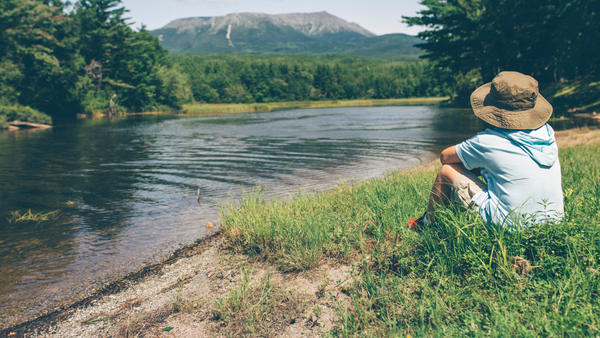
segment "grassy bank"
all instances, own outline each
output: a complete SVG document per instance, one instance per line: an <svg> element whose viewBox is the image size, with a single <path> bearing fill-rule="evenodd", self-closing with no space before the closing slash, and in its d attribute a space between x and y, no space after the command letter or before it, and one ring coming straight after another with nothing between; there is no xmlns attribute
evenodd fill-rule
<svg viewBox="0 0 600 338"><path fill-rule="evenodd" d="M432 166L390 175L352 186L341 184L334 191L312 195L299 194L287 201L266 201L258 191L249 194L238 204L224 208L222 230L232 250L273 266L290 279L300 271L317 271L325 266L354 263L349 284L323 280L322 297L331 297L329 304L335 313L335 319L322 333L333 336L516 336L596 336L600 334L600 178L600 147L593 145L560 149L566 217L564 221L508 231L487 228L478 217L447 209L440 213L439 224L419 235L406 230L407 220L423 212L437 167ZM237 326L235 332L250 335L269 334L269 328L264 319L238 311L236 317L214 317L226 326L236 321L246 323ZM231 304L245 289L242 283L219 302L218 313L236 313ZM280 302L270 302L267 311L285 315L285 307ZM245 296L246 308L264 307L264 302ZM512 259L517 255L526 259L532 264L527 274L522 265ZM336 287L346 298L334 297ZM320 310L316 307L312 314L317 318ZM265 281L253 287L265 287Z"/></svg>
<svg viewBox="0 0 600 338"><path fill-rule="evenodd" d="M553 106L556 113L563 115L569 116L573 114L600 111L600 78L587 77L576 81L568 81L560 82L545 89L543 93Z"/></svg>
<svg viewBox="0 0 600 338"><path fill-rule="evenodd" d="M271 111L279 109L306 108L322 108L345 107L374 106L407 105L430 105L437 104L449 98L447 97L436 97L432 98L418 98L396 99L368 100L347 100L325 101L309 101L287 102L256 103L254 104L194 104L184 105L183 112L190 114L207 114L230 113L258 112Z"/></svg>
<svg viewBox="0 0 600 338"><path fill-rule="evenodd" d="M16 121L26 122L50 125L52 124L52 120L50 116L40 112L38 110L25 106L17 105L19 104L6 106L0 104L0 129L8 129L9 126L9 122Z"/></svg>

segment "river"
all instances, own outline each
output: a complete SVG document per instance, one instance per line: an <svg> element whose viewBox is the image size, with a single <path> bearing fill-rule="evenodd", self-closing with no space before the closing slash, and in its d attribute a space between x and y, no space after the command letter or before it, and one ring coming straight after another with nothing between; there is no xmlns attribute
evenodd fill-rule
<svg viewBox="0 0 600 338"><path fill-rule="evenodd" d="M152 115L80 120L58 125L51 129L0 133L0 329L27 319L58 304L72 300L108 281L118 278L148 263L158 261L179 247L208 234L207 222L218 224L219 205L229 198L235 198L242 190L261 185L269 196L283 198L299 190L312 191L333 188L340 180L353 181L380 176L391 170L407 169L435 159L443 148L473 135L484 126L470 111L428 106L288 110L272 112L199 116L173 115ZM33 214L55 212L45 221L19 221L15 218L29 212Z"/></svg>

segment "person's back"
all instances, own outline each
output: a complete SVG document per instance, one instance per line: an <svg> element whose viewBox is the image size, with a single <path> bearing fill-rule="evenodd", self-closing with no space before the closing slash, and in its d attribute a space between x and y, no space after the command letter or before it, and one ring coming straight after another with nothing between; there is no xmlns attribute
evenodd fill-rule
<svg viewBox="0 0 600 338"><path fill-rule="evenodd" d="M456 151L466 169L481 168L481 173L487 183L487 191L483 191L478 195L473 196L473 200L479 207L479 213L486 222L490 223L499 224L506 220L510 222L519 216L527 214L533 214L540 218L560 218L564 211L561 183L561 170L558 158L558 150L556 145L552 128L547 124L536 130L520 131L522 130L489 129L458 145Z"/></svg>

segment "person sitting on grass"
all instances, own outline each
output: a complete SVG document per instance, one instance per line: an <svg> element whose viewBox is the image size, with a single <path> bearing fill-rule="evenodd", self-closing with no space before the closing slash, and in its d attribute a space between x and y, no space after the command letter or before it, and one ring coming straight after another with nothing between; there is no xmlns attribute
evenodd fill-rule
<svg viewBox="0 0 600 338"><path fill-rule="evenodd" d="M418 231L435 220L437 207L451 203L457 203L461 208L478 213L486 223L498 226L522 224L523 218L529 216L558 219L564 214L563 197L561 183L561 171L554 131L547 123L552 113L553 109L549 102L539 94L538 82L533 78L519 72L500 72L491 82L480 87L471 94L471 105L476 116L496 128L488 129L457 145L445 149L440 156L442 166L434 182L426 212L418 219L410 219L409 224L410 229ZM487 185L477 177L482 175Z"/></svg>

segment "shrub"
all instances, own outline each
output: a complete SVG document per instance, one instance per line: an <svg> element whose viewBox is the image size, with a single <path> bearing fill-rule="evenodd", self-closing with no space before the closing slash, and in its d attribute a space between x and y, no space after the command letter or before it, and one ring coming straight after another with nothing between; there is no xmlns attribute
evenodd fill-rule
<svg viewBox="0 0 600 338"><path fill-rule="evenodd" d="M37 110L27 106L15 105L9 106L0 106L0 127L1 129L4 125L8 126L7 122L14 121L18 121L34 123L45 124L52 124L52 120L50 116L40 112Z"/></svg>
<svg viewBox="0 0 600 338"><path fill-rule="evenodd" d="M2 129L6 129L10 126L9 125L7 121L5 116L0 115L0 130Z"/></svg>

